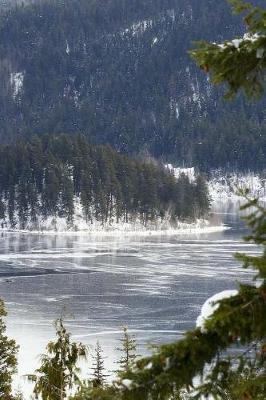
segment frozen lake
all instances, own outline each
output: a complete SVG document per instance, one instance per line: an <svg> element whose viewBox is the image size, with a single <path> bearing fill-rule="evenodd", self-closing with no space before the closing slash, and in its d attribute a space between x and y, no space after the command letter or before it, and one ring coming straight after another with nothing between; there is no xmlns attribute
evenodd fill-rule
<svg viewBox="0 0 266 400"><path fill-rule="evenodd" d="M231 257L235 251L254 252L254 248L241 240L245 230L236 215L230 213L220 216L231 229L223 232L196 235L144 237L94 237L63 235L57 236L4 233L0 238L0 296L5 300L8 311L7 323L9 336L14 337L21 346L19 356L19 375L33 372L38 363L38 355L43 352L46 344L54 335L53 321L63 314L74 339L92 345L99 339L107 357L106 366L113 370L110 359L117 357L115 349L118 345L121 326L126 324L136 336L141 354L147 353L146 344L151 343L164 343L179 339L184 330L192 328L206 298L222 290L235 288L237 279L242 281L249 278L249 273L243 270ZM15 383L24 386L23 380L17 379Z"/></svg>

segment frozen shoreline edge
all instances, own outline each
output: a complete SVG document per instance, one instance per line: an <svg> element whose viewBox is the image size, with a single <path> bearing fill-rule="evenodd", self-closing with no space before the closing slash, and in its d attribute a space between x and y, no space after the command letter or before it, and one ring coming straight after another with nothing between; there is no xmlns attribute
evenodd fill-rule
<svg viewBox="0 0 266 400"><path fill-rule="evenodd" d="M198 227L192 225L191 227L185 227L165 229L151 230L122 230L115 229L111 230L94 230L62 231L55 231L49 230L37 231L13 229L0 229L0 233L14 234L35 235L48 236L50 235L55 236L59 235L74 236L80 236L97 237L102 236L106 237L133 236L163 236L195 234L204 234L220 232L232 229L225 225L218 225Z"/></svg>

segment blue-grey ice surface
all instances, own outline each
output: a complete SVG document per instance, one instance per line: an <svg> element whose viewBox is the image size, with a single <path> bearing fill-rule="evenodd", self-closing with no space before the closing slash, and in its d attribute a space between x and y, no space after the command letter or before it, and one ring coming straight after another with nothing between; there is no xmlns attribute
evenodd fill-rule
<svg viewBox="0 0 266 400"><path fill-rule="evenodd" d="M90 237L74 235L40 235L5 233L0 238L0 296L5 300L8 311L7 325L9 335L17 340L21 347L19 355L19 376L33 372L38 364L38 355L42 353L48 341L54 338L53 320L63 315L74 340L93 345L99 339L107 357L106 366L115 369L110 361L118 356L116 349L122 326L127 325L130 331L135 334L139 347L139 353L147 355L147 343L159 344L168 342L181 338L182 332L195 326L195 321L206 298L222 290L235 289L237 280L250 280L250 273L242 269L232 256L235 251L255 253L256 249L252 246L243 242L244 227L232 212L221 216L232 229L223 232L207 234L178 236L132 237ZM28 389L23 380L17 378L16 383L22 386L28 397Z"/></svg>

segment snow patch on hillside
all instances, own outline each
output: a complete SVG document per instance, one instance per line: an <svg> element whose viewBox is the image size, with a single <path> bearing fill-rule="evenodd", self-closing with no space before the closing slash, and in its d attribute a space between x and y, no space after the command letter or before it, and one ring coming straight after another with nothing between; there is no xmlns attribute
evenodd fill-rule
<svg viewBox="0 0 266 400"><path fill-rule="evenodd" d="M22 72L14 72L16 73L11 73L10 78L10 83L12 90L12 95L13 99L16 99L21 93L23 89L24 77L24 73Z"/></svg>
<svg viewBox="0 0 266 400"><path fill-rule="evenodd" d="M146 30L153 27L154 21L151 19L147 20L142 20L138 22L134 23L128 28L125 29L120 32L122 35L130 33L133 35L131 36L136 36L144 34Z"/></svg>
<svg viewBox="0 0 266 400"><path fill-rule="evenodd" d="M230 201L231 202L236 203L240 202L241 198L237 195L238 189L249 189L251 197L259 198L263 201L266 201L266 177L262 175L256 174L251 172L246 174L232 173L224 174L220 171L214 171L208 183L209 191L211 197L214 203L222 203Z"/></svg>
<svg viewBox="0 0 266 400"><path fill-rule="evenodd" d="M166 164L165 167L178 179L183 174L187 176L188 177L190 182L194 182L196 177L195 169L194 167L188 168L183 168L175 167L171 164Z"/></svg>

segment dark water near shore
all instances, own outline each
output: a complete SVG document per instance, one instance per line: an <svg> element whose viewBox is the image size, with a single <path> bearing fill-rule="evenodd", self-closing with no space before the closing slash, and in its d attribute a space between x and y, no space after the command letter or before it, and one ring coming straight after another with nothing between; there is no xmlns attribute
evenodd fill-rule
<svg viewBox="0 0 266 400"><path fill-rule="evenodd" d="M75 340L93 345L99 339L109 360L106 365L112 368L110 359L118 357L115 350L122 325L127 325L136 336L139 346L139 352L146 353L146 343L164 343L178 339L184 330L192 328L206 298L222 290L235 288L237 280L250 280L249 272L243 270L231 255L237 251L253 253L256 249L251 245L243 243L244 226L233 212L214 216L222 219L232 229L222 232L203 234L189 234L181 236L109 237L64 236L4 234L0 237L0 296L5 300L8 311L7 325L9 335L15 338L21 346L19 358L19 375L32 372L38 362L37 355L44 351L45 344L54 336L53 321L63 314ZM17 380L27 393L27 389L22 380Z"/></svg>

